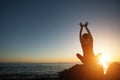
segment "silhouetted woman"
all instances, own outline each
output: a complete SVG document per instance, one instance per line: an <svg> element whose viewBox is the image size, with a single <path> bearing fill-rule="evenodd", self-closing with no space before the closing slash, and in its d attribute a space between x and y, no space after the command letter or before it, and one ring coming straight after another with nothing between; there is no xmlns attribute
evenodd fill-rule
<svg viewBox="0 0 120 80"><path fill-rule="evenodd" d="M77 57L84 63L86 64L91 63L96 63L96 59L97 60L94 54L93 49L93 39L91 34L87 26L88 26L88 22L87 21L84 25L81 23L80 22L81 29L80 30L79 37L82 48L83 52L83 56L81 56L81 55L77 53ZM82 34L83 28L85 28L87 32L87 33Z"/></svg>

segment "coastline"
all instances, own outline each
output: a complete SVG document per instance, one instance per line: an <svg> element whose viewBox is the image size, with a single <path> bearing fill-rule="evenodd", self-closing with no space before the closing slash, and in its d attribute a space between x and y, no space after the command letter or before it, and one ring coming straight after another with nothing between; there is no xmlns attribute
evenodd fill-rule
<svg viewBox="0 0 120 80"><path fill-rule="evenodd" d="M8 73L3 72L5 69L5 67L0 66L0 80L62 80L60 79L60 75L59 73L64 71L66 70L70 70L72 68L73 71L75 71L77 70L71 67L73 67L77 64L75 63L70 66L70 63L68 68L68 65L66 68L65 65L67 63L60 63L62 64L58 63L63 66L61 66L62 68L64 65L64 69L62 69L58 71L57 71L54 73L51 72L42 74L41 72L35 73L37 72L25 72L25 71L17 73L13 72L14 73L9 72L9 68L7 71ZM104 73L103 79L106 80L110 80L112 77L112 80L116 80L120 80L119 73L120 75L120 63L114 62L113 64L112 62L110 66L109 66L107 71L105 75ZM49 71L52 70L56 69L55 68L54 66L59 64L57 63L50 67L50 64L49 62L49 68L50 68ZM79 67L81 72L82 69L82 71L84 70L88 72L88 70L83 68ZM36 66L34 63L35 68L40 67L40 65L38 65ZM13 69L9 67L11 70L11 71L15 71L13 70L12 70ZM89 73L93 72L92 73L94 72L89 70ZM23 71L25 69L25 67L23 68L22 66ZM59 65L58 68L59 70L60 68L60 67ZM71 76L68 77L74 77L73 75ZM26 68L31 67L27 65L29 67L26 67ZM18 69L20 68L16 68L16 70ZM114 79L114 77L118 77L116 78ZM67 80L69 79L65 79L63 80ZM44 68L46 67L43 68L45 69L48 67ZM73 73L72 71L71 74L73 74ZM78 64L81 65L83 64ZM6 66L7 67L8 69L8 66ZM33 69L34 69L34 68L30 68ZM39 68L37 69L40 70ZM53 68L54 68L54 69L50 69ZM99 70L98 68L97 70ZM69 74L68 72L67 74ZM64 77L66 77L65 75ZM115 70L117 71L114 71ZM113 75L114 74L116 75Z"/></svg>

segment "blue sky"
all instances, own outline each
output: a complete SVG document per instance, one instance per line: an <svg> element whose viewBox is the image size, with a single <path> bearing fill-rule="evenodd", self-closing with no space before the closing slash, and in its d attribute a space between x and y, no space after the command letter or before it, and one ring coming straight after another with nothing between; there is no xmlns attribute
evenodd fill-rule
<svg viewBox="0 0 120 80"><path fill-rule="evenodd" d="M79 22L83 22L88 21L89 23L89 27L94 37L94 49L95 53L100 52L116 57L120 56L120 51L119 49L120 45L119 40L120 42L120 37L119 33L120 27L119 28L120 22L120 1L118 0L1 0L0 3L0 11L1 9L0 18L0 33L1 31L0 38L0 61L3 62L10 62L8 61L15 62L49 62L59 61L57 62L74 60L73 61L77 60L76 56L75 56L77 52L82 53L81 47L79 41Z"/></svg>

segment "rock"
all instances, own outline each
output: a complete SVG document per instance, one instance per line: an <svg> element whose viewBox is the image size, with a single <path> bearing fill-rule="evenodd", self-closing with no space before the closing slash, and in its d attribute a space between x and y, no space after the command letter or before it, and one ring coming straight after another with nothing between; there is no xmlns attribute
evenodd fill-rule
<svg viewBox="0 0 120 80"><path fill-rule="evenodd" d="M91 64L93 65L85 64L79 64L75 65L67 70L65 70L59 73L59 79L62 80L103 80L104 74L102 66L97 64Z"/></svg>
<svg viewBox="0 0 120 80"><path fill-rule="evenodd" d="M110 65L108 68L107 72L106 73L106 78L105 76L106 80L120 80L120 63L115 62L111 64Z"/></svg>

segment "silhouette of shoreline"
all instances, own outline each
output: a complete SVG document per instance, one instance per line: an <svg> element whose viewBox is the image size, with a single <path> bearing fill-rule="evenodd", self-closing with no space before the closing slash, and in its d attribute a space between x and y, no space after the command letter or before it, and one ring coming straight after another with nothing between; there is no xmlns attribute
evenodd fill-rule
<svg viewBox="0 0 120 80"><path fill-rule="evenodd" d="M25 73L13 74L4 74L0 73L0 80L120 80L120 75L119 77L120 71L120 63L114 62L115 63L111 63L107 70L106 74L103 74L103 70L101 66L99 65L96 66L96 69L94 65L90 66L83 65L79 64L77 64L73 66L68 69L62 70L64 71L59 72L59 75L53 74L54 75L47 74L49 75L42 75L42 76L38 74L29 74ZM86 71L87 73L87 74L85 73Z"/></svg>
<svg viewBox="0 0 120 80"><path fill-rule="evenodd" d="M104 74L102 66L98 65L99 64L93 65L83 65L85 64L81 65L76 65L72 67L67 70L67 69L59 73L59 79L62 80L120 80L120 63L116 62L112 62L114 63L111 63L107 70L106 74Z"/></svg>

